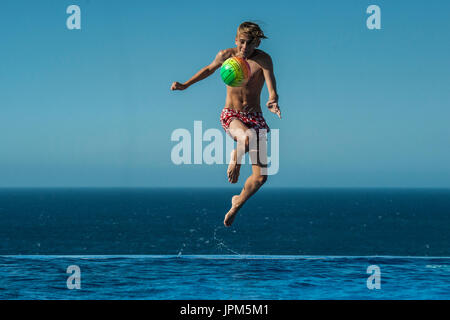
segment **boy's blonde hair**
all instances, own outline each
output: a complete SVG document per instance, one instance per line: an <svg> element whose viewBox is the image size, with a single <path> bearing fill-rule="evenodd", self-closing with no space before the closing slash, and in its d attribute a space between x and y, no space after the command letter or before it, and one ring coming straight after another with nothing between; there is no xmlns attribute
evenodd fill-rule
<svg viewBox="0 0 450 320"><path fill-rule="evenodd" d="M239 33L247 34L248 35L254 39L267 39L267 37L266 37L261 29L258 24L251 22L246 21L240 24L237 31L239 35Z"/></svg>

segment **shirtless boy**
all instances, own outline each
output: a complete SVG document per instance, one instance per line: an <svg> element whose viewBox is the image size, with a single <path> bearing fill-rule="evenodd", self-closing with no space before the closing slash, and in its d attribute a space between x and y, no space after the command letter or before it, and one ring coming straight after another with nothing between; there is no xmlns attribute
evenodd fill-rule
<svg viewBox="0 0 450 320"><path fill-rule="evenodd" d="M232 207L224 217L224 225L228 227L233 223L236 214L244 204L267 180L266 168L267 164L267 156L266 139L257 139L256 148L252 148L255 144L251 143L252 139L259 136L259 130L264 129L268 132L270 130L263 117L260 104L260 95L265 81L269 92L269 100L266 105L272 113L276 114L281 120L281 115L271 57L262 50L257 49L262 38L266 38L263 32L257 24L250 22L244 22L238 28L235 40L236 47L222 50L217 54L213 62L199 71L190 79L184 83L174 82L170 90L184 90L193 84L211 75L220 68L225 60L231 57L236 56L246 59L251 69L251 76L247 83L241 87L233 87L227 86L227 93L225 105L220 118L223 127L237 143L237 148L231 152L231 157L227 172L229 182L235 184L238 180L241 160L245 152L249 152L252 165L252 174L248 177L240 194L232 197Z"/></svg>

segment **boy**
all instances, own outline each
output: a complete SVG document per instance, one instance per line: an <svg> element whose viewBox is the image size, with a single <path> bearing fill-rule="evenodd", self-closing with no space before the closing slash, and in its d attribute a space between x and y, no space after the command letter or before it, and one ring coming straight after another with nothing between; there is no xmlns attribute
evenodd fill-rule
<svg viewBox="0 0 450 320"><path fill-rule="evenodd" d="M232 151L229 165L227 171L229 183L236 183L239 177L240 165L242 157L248 150L252 162L252 175L247 179L241 193L232 197L232 207L225 216L224 225L228 227L233 223L236 214L244 204L267 180L266 168L267 162L267 140L258 138L260 129L270 130L263 117L260 104L260 95L265 81L269 92L269 100L266 105L272 113L276 113L281 120L281 115L271 57L262 50L257 49L262 39L267 38L257 24L250 22L244 22L238 28L235 40L236 48L231 48L220 51L211 64L203 68L185 83L174 82L170 90L184 90L193 84L213 74L223 63L227 59L234 56L244 58L251 67L251 76L247 83L240 87L233 87L227 86L227 93L225 105L220 117L223 128L238 143L236 149ZM256 149L252 145L256 139L258 143Z"/></svg>

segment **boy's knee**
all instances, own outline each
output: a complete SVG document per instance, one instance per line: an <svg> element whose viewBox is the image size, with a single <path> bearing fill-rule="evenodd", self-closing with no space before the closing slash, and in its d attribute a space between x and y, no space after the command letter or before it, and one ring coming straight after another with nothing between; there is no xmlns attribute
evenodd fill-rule
<svg viewBox="0 0 450 320"><path fill-rule="evenodd" d="M259 175L255 177L256 181L259 185L263 185L267 180L267 175Z"/></svg>
<svg viewBox="0 0 450 320"><path fill-rule="evenodd" d="M257 136L254 131L255 130L251 129L248 130L240 136L238 138L238 142L239 140L245 144L245 148L247 152L248 151L251 149L257 149Z"/></svg>
<svg viewBox="0 0 450 320"><path fill-rule="evenodd" d="M249 142L248 135L247 137L244 133L243 135L237 135L236 138L237 144L239 148L240 145L241 149L243 146L247 152L249 148Z"/></svg>
<svg viewBox="0 0 450 320"><path fill-rule="evenodd" d="M246 147L249 148L257 150L257 136L255 130L251 129L250 129L246 131Z"/></svg>

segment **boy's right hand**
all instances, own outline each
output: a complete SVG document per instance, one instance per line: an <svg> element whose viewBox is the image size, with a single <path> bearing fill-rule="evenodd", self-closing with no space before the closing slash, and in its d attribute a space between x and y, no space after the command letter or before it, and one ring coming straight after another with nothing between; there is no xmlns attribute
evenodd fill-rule
<svg viewBox="0 0 450 320"><path fill-rule="evenodd" d="M188 88L188 86L178 82L173 82L171 88L172 92L174 90L184 90Z"/></svg>

